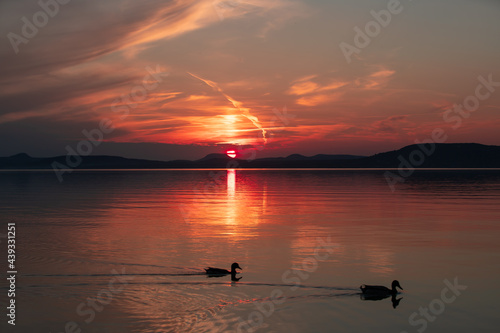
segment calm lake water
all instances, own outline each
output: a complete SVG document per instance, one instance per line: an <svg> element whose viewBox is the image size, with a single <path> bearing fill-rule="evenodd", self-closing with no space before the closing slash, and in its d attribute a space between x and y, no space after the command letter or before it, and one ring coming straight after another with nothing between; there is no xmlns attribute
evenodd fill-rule
<svg viewBox="0 0 500 333"><path fill-rule="evenodd" d="M416 173L392 192L380 171L318 170L162 170L158 171L83 171L66 174L64 182L60 184L52 172L0 172L1 237L6 235L8 221L16 222L17 259L16 326L13 330L2 311L2 331L31 332L196 332L498 332L500 288L500 171L422 171ZM405 290L394 299L363 300L358 289L361 284L389 285L396 278ZM239 281L232 281L231 276L207 277L202 269L207 266L228 268L235 260L242 268ZM3 278L0 298L2 310L7 305L7 287ZM2 272L6 271L6 239L0 238L2 250Z"/></svg>

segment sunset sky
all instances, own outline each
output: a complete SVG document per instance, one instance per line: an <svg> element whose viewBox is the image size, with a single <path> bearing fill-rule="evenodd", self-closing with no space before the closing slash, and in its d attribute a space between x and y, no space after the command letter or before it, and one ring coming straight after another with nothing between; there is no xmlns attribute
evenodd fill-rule
<svg viewBox="0 0 500 333"><path fill-rule="evenodd" d="M197 158L232 147L259 147L259 157L295 154L313 155L318 153L367 155L399 148L430 137L434 128L444 128L450 142L471 142L500 145L500 86L480 89L484 97L476 111L461 117L460 123L446 121L444 116L450 108L477 94L480 76L500 83L500 0L403 0L387 25L371 33L370 42L347 60L340 46L343 42L355 46L356 27L364 30L367 23L375 20L372 13L387 9L392 0L247 0L187 0L177 1L111 0L63 1L55 7L55 0L44 0L51 15L39 13L43 10L36 0L1 0L0 7L2 40L0 56L0 157L24 152L37 157L65 155L67 146L75 148L85 138L84 131L97 133L104 119L115 128L102 135L102 141L91 153L164 160ZM34 32L26 23L39 23Z"/></svg>

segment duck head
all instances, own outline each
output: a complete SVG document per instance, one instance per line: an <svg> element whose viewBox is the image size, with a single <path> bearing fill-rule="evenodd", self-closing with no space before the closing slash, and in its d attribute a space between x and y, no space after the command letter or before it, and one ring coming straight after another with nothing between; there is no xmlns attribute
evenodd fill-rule
<svg viewBox="0 0 500 333"><path fill-rule="evenodd" d="M392 290L395 291L396 291L396 287L400 288L402 290L404 289L400 286L399 281L395 280L392 283Z"/></svg>
<svg viewBox="0 0 500 333"><path fill-rule="evenodd" d="M236 272L236 269L242 269L239 265L238 263L233 263L231 266L231 272Z"/></svg>

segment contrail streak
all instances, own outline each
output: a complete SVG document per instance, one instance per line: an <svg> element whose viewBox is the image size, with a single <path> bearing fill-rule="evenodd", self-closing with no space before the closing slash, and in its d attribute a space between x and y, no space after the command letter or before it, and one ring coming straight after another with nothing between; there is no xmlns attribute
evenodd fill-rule
<svg viewBox="0 0 500 333"><path fill-rule="evenodd" d="M189 72L187 73L200 80L220 93L230 102L231 102L234 107L245 117L253 123L257 128L261 130L263 138L264 143L267 144L267 140L266 136L267 132L261 125L257 117L250 114L249 109L243 107L242 103L234 99L228 95L214 82L210 80L204 79Z"/></svg>

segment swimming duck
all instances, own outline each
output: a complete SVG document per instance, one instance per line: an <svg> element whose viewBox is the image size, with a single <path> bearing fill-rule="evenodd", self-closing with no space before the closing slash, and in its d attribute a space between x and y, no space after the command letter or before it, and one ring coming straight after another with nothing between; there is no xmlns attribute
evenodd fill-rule
<svg viewBox="0 0 500 333"><path fill-rule="evenodd" d="M231 271L225 270L227 269L215 268L211 267L205 268L206 274L215 275L223 275L230 274L234 275L237 273L236 270L237 269L242 269L239 265L238 263L233 263L231 266Z"/></svg>
<svg viewBox="0 0 500 333"><path fill-rule="evenodd" d="M360 288L361 289L363 294L378 295L393 295L398 293L396 287L398 287L403 290L398 281L394 280L392 283L392 289L390 289L384 286L368 285L361 285Z"/></svg>

